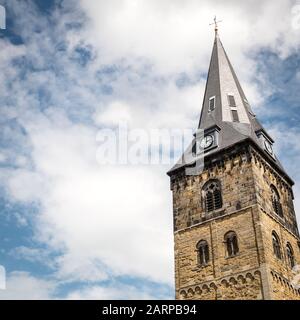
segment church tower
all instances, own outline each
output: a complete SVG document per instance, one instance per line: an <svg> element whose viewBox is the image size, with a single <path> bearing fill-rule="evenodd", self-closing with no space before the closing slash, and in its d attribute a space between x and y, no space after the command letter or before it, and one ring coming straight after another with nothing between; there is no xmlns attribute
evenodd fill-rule
<svg viewBox="0 0 300 320"><path fill-rule="evenodd" d="M300 299L300 290L295 281L295 266L300 263L300 241L293 202L292 180L285 171L273 150L273 140L260 123L252 110L221 42L216 27L216 31L199 125L192 143L180 160L168 173L170 177L173 200L176 299L201 299Z"/></svg>

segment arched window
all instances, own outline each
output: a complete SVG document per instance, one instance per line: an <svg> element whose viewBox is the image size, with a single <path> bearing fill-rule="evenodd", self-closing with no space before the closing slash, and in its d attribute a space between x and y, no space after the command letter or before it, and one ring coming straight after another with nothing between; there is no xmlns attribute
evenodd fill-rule
<svg viewBox="0 0 300 320"><path fill-rule="evenodd" d="M209 212L218 209L222 208L222 198L220 182L217 180L211 180L213 181L209 181L204 185L203 190L203 196L204 204L206 212Z"/></svg>
<svg viewBox="0 0 300 320"><path fill-rule="evenodd" d="M276 214L281 217L283 217L283 212L280 200L280 197L278 192L274 185L271 185L271 198L273 209Z"/></svg>
<svg viewBox="0 0 300 320"><path fill-rule="evenodd" d="M281 254L281 250L279 238L275 231L274 232L273 230L272 235L273 251L275 255L278 259L281 259L282 258Z"/></svg>
<svg viewBox="0 0 300 320"><path fill-rule="evenodd" d="M209 249L207 241L203 240L199 241L196 247L197 247L198 257L198 264L202 265L206 265L209 261Z"/></svg>
<svg viewBox="0 0 300 320"><path fill-rule="evenodd" d="M290 243L287 243L286 249L288 261L288 263L291 269L295 266L295 261L292 247Z"/></svg>
<svg viewBox="0 0 300 320"><path fill-rule="evenodd" d="M237 236L235 232L231 231L227 233L226 233L224 237L225 242L226 246L227 254L228 257L235 256L239 251Z"/></svg>

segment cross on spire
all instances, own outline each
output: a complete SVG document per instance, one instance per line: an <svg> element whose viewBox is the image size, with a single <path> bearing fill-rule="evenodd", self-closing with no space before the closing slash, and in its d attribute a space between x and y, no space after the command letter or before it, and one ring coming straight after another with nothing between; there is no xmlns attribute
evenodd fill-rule
<svg viewBox="0 0 300 320"><path fill-rule="evenodd" d="M221 22L222 22L222 20L218 20L218 22L216 16L214 16L214 22L212 23L210 23L210 25L214 25L215 27L215 32L216 36L218 32L218 23Z"/></svg>

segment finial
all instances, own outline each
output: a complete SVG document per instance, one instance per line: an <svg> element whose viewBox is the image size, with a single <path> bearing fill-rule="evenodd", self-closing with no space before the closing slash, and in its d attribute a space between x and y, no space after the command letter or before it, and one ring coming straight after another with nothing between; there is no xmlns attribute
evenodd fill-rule
<svg viewBox="0 0 300 320"><path fill-rule="evenodd" d="M210 25L214 25L215 27L215 35L219 34L218 33L218 23L221 22L222 22L222 20L218 20L218 22L216 16L214 16L214 22L212 23L210 23Z"/></svg>

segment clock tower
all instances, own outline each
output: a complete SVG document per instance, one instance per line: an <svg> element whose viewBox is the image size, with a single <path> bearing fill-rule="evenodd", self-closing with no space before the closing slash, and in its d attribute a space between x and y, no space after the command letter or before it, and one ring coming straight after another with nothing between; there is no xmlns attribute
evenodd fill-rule
<svg viewBox="0 0 300 320"><path fill-rule="evenodd" d="M300 263L300 242L293 202L293 181L286 172L273 150L273 139L263 127L252 110L221 42L216 27L216 31L199 124L191 144L174 167L168 172L171 182L171 188L173 195L173 207L176 299L300 299L300 291L295 280L295 266Z"/></svg>

